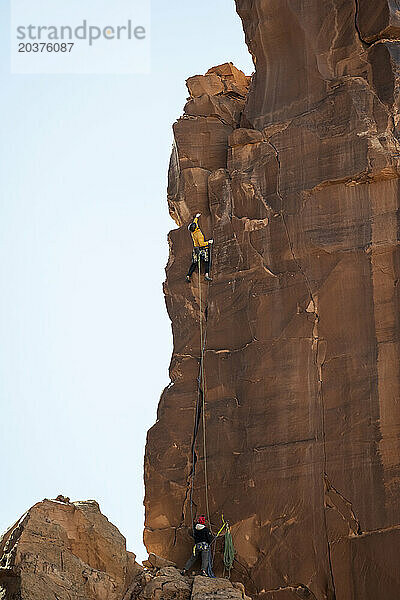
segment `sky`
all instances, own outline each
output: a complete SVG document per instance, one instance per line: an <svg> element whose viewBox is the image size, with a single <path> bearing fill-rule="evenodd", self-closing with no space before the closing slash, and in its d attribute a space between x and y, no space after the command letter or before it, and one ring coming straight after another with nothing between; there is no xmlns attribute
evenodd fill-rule
<svg viewBox="0 0 400 600"><path fill-rule="evenodd" d="M103 512L127 538L127 547L142 560L146 557L143 541L143 458L146 433L155 420L160 391L169 383L168 370L172 346L171 328L161 289L168 255L167 232L175 226L167 211L166 190L168 165L172 141L172 124L182 113L187 95L185 80L192 75L205 73L209 67L230 61L250 75L253 67L233 0L151 0L151 67L149 75L11 75L10 70L10 0L0 4L0 290L0 441L2 450L0 464L0 532L5 530L36 502L62 494L74 500L97 499Z"/></svg>

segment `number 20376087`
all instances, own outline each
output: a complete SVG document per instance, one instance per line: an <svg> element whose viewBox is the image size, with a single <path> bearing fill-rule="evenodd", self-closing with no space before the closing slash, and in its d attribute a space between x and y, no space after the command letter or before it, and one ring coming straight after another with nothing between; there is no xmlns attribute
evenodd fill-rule
<svg viewBox="0 0 400 600"><path fill-rule="evenodd" d="M53 52L58 53L70 53L74 47L74 43L18 43L18 52L23 53Z"/></svg>

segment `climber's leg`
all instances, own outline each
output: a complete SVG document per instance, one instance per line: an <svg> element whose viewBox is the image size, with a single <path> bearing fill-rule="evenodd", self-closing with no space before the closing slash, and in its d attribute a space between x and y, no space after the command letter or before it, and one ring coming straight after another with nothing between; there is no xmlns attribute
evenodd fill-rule
<svg viewBox="0 0 400 600"><path fill-rule="evenodd" d="M209 555L210 551L209 549L207 550L202 550L201 555L201 570L205 572L207 572L207 570L209 562Z"/></svg>
<svg viewBox="0 0 400 600"><path fill-rule="evenodd" d="M199 551L198 553L197 548L194 553L193 551L190 557L186 563L184 569L184 571L188 571L195 563L197 560L199 556Z"/></svg>
<svg viewBox="0 0 400 600"><path fill-rule="evenodd" d="M192 262L189 268L188 273L186 277L189 282L190 280L190 279L193 273L197 267L197 258L195 261L193 256Z"/></svg>
<svg viewBox="0 0 400 600"><path fill-rule="evenodd" d="M208 281L212 281L212 280L209 273L210 269L210 260L208 259L207 261L203 260L205 267L205 280Z"/></svg>

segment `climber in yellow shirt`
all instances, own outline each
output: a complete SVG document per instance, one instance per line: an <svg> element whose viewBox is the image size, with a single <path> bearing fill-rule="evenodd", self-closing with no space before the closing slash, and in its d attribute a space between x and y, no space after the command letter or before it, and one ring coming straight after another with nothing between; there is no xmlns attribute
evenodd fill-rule
<svg viewBox="0 0 400 600"><path fill-rule="evenodd" d="M211 251L212 239L206 241L202 232L198 224L198 220L202 214L198 213L197 214L189 225L188 230L190 231L193 243L193 250L192 261L186 279L189 283L193 273L197 266L200 258L200 262L203 262L205 266L205 280L208 281L213 281L212 280L209 274L210 268Z"/></svg>

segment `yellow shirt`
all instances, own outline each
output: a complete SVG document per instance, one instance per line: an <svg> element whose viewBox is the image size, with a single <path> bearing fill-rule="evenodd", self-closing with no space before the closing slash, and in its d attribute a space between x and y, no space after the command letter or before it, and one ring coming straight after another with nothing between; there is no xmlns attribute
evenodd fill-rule
<svg viewBox="0 0 400 600"><path fill-rule="evenodd" d="M196 225L196 228L191 234L194 246L197 247L203 247L208 246L208 242L206 241L202 232L198 225L198 217L194 217L193 221Z"/></svg>

